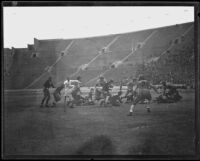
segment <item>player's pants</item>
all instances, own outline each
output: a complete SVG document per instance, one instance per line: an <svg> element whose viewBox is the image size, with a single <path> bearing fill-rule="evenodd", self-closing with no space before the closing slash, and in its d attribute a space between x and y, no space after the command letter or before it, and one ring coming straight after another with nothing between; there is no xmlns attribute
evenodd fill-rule
<svg viewBox="0 0 200 161"><path fill-rule="evenodd" d="M64 96L65 94L65 102L69 102L73 101L72 93L72 89L66 88L65 91Z"/></svg>
<svg viewBox="0 0 200 161"><path fill-rule="evenodd" d="M50 99L50 94L49 89L45 88L44 87L43 92L44 96L41 103L42 106L45 100L46 100L46 104L47 106Z"/></svg>
<svg viewBox="0 0 200 161"><path fill-rule="evenodd" d="M103 96L105 100L105 103L108 103L110 97L113 96L108 92L110 91L101 91L103 92Z"/></svg>
<svg viewBox="0 0 200 161"><path fill-rule="evenodd" d="M148 89L138 89L136 97L133 102L133 105L136 105L138 102L143 101L146 99L150 102L152 98L151 95L150 90Z"/></svg>

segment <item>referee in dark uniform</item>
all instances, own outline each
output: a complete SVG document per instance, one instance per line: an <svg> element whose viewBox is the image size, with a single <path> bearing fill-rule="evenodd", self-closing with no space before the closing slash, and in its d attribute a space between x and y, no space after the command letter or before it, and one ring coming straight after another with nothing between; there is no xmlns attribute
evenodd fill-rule
<svg viewBox="0 0 200 161"><path fill-rule="evenodd" d="M48 103L50 99L50 94L49 89L50 87L54 88L54 86L52 82L52 78L50 76L49 78L44 84L44 89L43 90L44 96L42 100L40 108L41 107L43 107L43 104L46 99L46 101L45 106L48 107L49 107Z"/></svg>

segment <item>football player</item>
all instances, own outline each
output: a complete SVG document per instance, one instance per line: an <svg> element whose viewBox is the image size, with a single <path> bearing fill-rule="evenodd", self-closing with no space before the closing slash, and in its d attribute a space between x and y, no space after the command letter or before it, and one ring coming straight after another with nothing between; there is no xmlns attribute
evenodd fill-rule
<svg viewBox="0 0 200 161"><path fill-rule="evenodd" d="M131 106L130 109L128 116L132 116L133 112L133 110L135 107L137 103L146 99L147 101L147 112L150 112L150 107L149 105L152 98L151 95L150 90L151 88L155 90L156 93L158 93L157 89L147 80L143 77L145 76L140 75L137 82L136 89L135 88L137 95L136 93L136 97L135 97Z"/></svg>

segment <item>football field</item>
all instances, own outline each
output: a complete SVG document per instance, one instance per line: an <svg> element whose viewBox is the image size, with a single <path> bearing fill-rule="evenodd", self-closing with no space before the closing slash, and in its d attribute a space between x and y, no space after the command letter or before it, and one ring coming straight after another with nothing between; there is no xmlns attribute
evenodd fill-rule
<svg viewBox="0 0 200 161"><path fill-rule="evenodd" d="M8 155L192 155L195 151L195 97L194 90L181 90L180 95L184 98L178 103L163 104L151 103L151 113L146 113L145 104L138 104L134 110L133 116L128 116L130 104L123 104L118 107L99 107L98 105L90 106L78 106L74 108L67 108L65 113L63 100L54 108L39 108L42 97L42 93L29 91L23 92L6 92L4 96L4 138L5 154Z"/></svg>

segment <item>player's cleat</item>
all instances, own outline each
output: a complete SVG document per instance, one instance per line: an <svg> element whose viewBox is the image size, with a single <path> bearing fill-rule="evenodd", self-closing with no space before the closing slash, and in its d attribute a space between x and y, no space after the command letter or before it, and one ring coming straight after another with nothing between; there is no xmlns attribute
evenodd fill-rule
<svg viewBox="0 0 200 161"><path fill-rule="evenodd" d="M126 116L133 116L132 112L131 112Z"/></svg>
<svg viewBox="0 0 200 161"><path fill-rule="evenodd" d="M49 107L49 105L45 105L45 107Z"/></svg>
<svg viewBox="0 0 200 161"><path fill-rule="evenodd" d="M41 104L40 107L41 108L44 106Z"/></svg>

